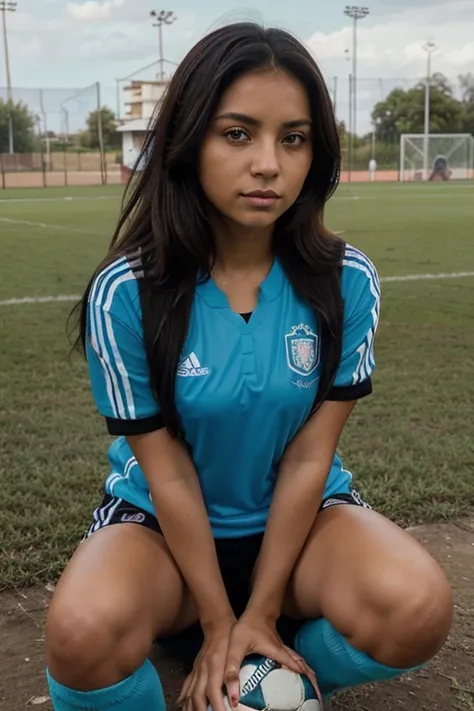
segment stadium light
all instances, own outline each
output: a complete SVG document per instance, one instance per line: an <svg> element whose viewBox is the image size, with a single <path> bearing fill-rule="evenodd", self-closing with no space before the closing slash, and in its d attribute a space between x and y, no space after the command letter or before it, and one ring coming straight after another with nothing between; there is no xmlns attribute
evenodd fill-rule
<svg viewBox="0 0 474 711"><path fill-rule="evenodd" d="M152 24L159 29L159 53L160 75L160 80L164 81L164 72L163 65L164 61L163 42L163 26L173 24L177 19L173 11L168 11L162 10L159 12L152 10L149 15L156 21Z"/></svg>
<svg viewBox="0 0 474 711"><path fill-rule="evenodd" d="M353 20L353 49L352 53L353 65L352 77L353 85L352 97L353 105L353 132L355 136L357 132L357 30L359 21L367 17L370 13L370 9L365 6L353 5L351 6L347 5L344 10L344 14Z"/></svg>
<svg viewBox="0 0 474 711"><path fill-rule="evenodd" d="M6 16L6 12L15 12L17 8L17 2L13 0L0 0L0 11L2 15L3 35L5 58L6 77L7 87L7 99L11 106L13 102L11 75L9 55L8 36ZM12 115L10 111L9 122L9 150L10 154L14 154L14 145L13 124Z"/></svg>
<svg viewBox="0 0 474 711"><path fill-rule="evenodd" d="M432 69L432 55L437 49L437 44L433 41L427 41L423 46L424 51L427 53L427 69L425 89L425 113L424 136L424 170L425 180L428 180L429 162L429 145L430 123L430 89Z"/></svg>

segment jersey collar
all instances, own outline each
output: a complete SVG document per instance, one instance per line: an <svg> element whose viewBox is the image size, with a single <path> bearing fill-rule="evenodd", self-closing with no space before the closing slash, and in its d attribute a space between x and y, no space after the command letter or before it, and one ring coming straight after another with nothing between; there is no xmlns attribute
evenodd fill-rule
<svg viewBox="0 0 474 711"><path fill-rule="evenodd" d="M268 303L276 299L280 294L283 288L285 281L285 274L283 268L278 259L275 258L270 272L260 286L260 295L259 304ZM197 285L197 292L211 308L224 309L229 309L229 305L227 297L223 291L221 291L211 277L202 283Z"/></svg>

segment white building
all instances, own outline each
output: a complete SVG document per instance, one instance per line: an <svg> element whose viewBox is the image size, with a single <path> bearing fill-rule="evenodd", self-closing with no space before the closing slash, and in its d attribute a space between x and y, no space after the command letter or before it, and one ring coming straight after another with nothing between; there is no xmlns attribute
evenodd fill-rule
<svg viewBox="0 0 474 711"><path fill-rule="evenodd" d="M123 167L125 181L134 166L141 150L148 130L149 123L157 105L161 100L167 87L168 81L150 81L134 80L124 88L124 101L126 109L124 122L117 129L123 135L122 143Z"/></svg>
<svg viewBox="0 0 474 711"><path fill-rule="evenodd" d="M161 100L166 89L168 81L155 81L133 80L130 84L124 87L125 119L130 121L138 119L142 119L149 120L152 116L157 103Z"/></svg>
<svg viewBox="0 0 474 711"><path fill-rule="evenodd" d="M122 164L126 171L132 170L141 151L148 130L149 120L141 119L136 119L119 126L117 130L122 133Z"/></svg>

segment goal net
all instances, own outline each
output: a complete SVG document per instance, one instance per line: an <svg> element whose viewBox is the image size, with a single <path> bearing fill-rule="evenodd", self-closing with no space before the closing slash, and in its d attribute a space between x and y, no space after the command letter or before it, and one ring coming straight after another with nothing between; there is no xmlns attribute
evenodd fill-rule
<svg viewBox="0 0 474 711"><path fill-rule="evenodd" d="M431 134L427 136L423 134L406 134L401 136L400 159L400 178L401 182L463 180L474 179L474 138L469 134Z"/></svg>

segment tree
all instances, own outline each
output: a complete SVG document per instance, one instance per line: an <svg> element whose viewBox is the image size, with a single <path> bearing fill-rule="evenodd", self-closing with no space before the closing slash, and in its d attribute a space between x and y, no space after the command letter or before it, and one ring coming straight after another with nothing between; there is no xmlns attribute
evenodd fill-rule
<svg viewBox="0 0 474 711"><path fill-rule="evenodd" d="M99 116L101 116L102 124L103 143L105 148L120 148L122 141L121 135L117 131L117 124L116 117L113 111L107 107L102 107L100 112L97 110L90 113L87 122L87 134L84 138L88 143L87 147L92 148L100 148L99 131Z"/></svg>
<svg viewBox="0 0 474 711"><path fill-rule="evenodd" d="M463 108L464 115L463 118L463 131L472 135L474 135L474 76L471 72L464 75L460 75L458 79L460 85Z"/></svg>
<svg viewBox="0 0 474 711"><path fill-rule="evenodd" d="M21 102L6 102L0 99L0 153L8 153L10 149L10 124L13 129L13 135L14 151L17 153L27 153L34 152L37 147L38 142L35 133L35 128L36 120L34 114L30 112L29 108Z"/></svg>
<svg viewBox="0 0 474 711"><path fill-rule="evenodd" d="M425 84L422 82L407 91L399 88L392 91L385 101L377 103L372 113L372 119L376 127L376 132L378 140L398 143L401 134L408 133L420 134L424 132L425 112ZM430 133L462 133L465 113L462 103L454 97L453 90L448 81L442 74L434 74L431 80L430 89Z"/></svg>
<svg viewBox="0 0 474 711"><path fill-rule="evenodd" d="M449 96L453 96L453 88L446 77L442 73L438 72L431 75L430 86L431 90L435 90L445 94ZM425 82L423 81L418 83L418 88L425 90Z"/></svg>
<svg viewBox="0 0 474 711"><path fill-rule="evenodd" d="M474 74L470 73L459 75L458 79L461 91L462 101L465 103L474 102Z"/></svg>

